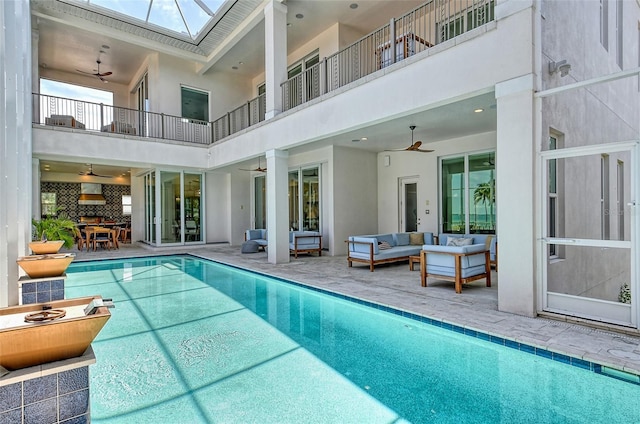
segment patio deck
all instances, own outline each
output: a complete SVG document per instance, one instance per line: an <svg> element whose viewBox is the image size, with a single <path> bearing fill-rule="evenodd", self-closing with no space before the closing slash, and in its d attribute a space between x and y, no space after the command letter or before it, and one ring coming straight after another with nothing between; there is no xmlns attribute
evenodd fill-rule
<svg viewBox="0 0 640 424"><path fill-rule="evenodd" d="M486 288L483 279L464 286L462 294L456 295L451 282L429 281L429 287L421 288L419 271L409 271L408 263L398 263L377 267L373 273L365 266L347 267L346 256L324 256L320 257L303 255L286 264L275 265L267 263L267 253L241 254L239 246L229 246L225 244L213 244L189 247L154 248L134 243L121 246L119 250L82 252L72 249L76 254L76 261L98 259L186 253L295 281L301 283L414 313L545 349L579 358L640 375L640 333L631 329L609 328L580 320L572 322L540 317L532 318L497 311L497 291L499 280L495 271L492 276L492 288Z"/></svg>

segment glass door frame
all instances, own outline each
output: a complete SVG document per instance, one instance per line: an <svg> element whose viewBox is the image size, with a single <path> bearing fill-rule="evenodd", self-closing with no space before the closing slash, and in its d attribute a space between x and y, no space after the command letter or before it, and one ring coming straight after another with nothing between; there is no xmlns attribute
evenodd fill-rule
<svg viewBox="0 0 640 424"><path fill-rule="evenodd" d="M537 259L538 269L541 270L539 297L541 310L567 315L569 311L573 315L601 321L636 327L640 322L638 303L638 279L640 275L639 262L636 257L638 251L639 221L637 206L638 193L640 186L637 182L639 177L638 164L638 141L631 141L549 150L540 152L540 169L541 183L538 190L540 208L538 212L540 219L538 234ZM627 204L632 208L630 223L630 240L609 240L583 239L568 237L548 237L549 226L547 212L549 207L547 191L548 183L548 161L553 160L591 155L606 154L616 152L629 152L631 157L630 172L631 195L634 199ZM622 303L550 292L547 287L548 279L547 262L549 245L630 249L630 278L631 304Z"/></svg>
<svg viewBox="0 0 640 424"><path fill-rule="evenodd" d="M399 211L398 222L398 231L403 232L420 231L420 215L418 211L418 194L419 176L409 176L407 177L399 177L398 180L399 185L398 190L399 203L398 204ZM415 230L407 230L406 210L407 202L406 190L407 186L413 184L414 184L416 189L415 194L416 217L415 220Z"/></svg>

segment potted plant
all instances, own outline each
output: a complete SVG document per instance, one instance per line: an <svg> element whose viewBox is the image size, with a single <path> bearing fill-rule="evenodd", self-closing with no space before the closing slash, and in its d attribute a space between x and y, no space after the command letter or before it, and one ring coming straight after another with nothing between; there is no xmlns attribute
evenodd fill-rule
<svg viewBox="0 0 640 424"><path fill-rule="evenodd" d="M74 235L75 223L68 218L65 213L59 213L57 217L49 216L40 220L33 219L32 224L34 229L33 236L34 241L28 244L34 254L48 254L57 253L62 246L69 248L73 246L74 242Z"/></svg>

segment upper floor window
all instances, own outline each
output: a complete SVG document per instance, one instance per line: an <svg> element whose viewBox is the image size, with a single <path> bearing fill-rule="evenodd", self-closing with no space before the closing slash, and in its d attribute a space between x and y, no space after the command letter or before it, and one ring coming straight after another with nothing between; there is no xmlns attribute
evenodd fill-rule
<svg viewBox="0 0 640 424"><path fill-rule="evenodd" d="M131 195L123 195L122 198L122 214L125 215L131 215L132 211L132 199Z"/></svg>
<svg viewBox="0 0 640 424"><path fill-rule="evenodd" d="M604 48L608 50L608 0L600 0L600 41Z"/></svg>
<svg viewBox="0 0 640 424"><path fill-rule="evenodd" d="M181 89L181 114L183 118L185 118L207 122L209 119L209 93L204 91L182 86Z"/></svg>
<svg viewBox="0 0 640 424"><path fill-rule="evenodd" d="M620 68L623 68L623 0L617 0L616 17L616 62Z"/></svg>

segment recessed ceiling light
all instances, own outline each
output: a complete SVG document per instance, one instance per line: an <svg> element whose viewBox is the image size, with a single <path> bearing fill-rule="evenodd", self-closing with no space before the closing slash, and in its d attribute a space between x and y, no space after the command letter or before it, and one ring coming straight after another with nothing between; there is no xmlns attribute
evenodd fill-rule
<svg viewBox="0 0 640 424"><path fill-rule="evenodd" d="M474 110L475 113L479 113L484 111L484 109L480 108L478 108Z"/></svg>
<svg viewBox="0 0 640 424"><path fill-rule="evenodd" d="M300 13L299 13L294 16L298 19L300 19L304 18L304 15Z"/></svg>
<svg viewBox="0 0 640 424"><path fill-rule="evenodd" d="M240 60L239 65L243 65L245 63L241 61Z"/></svg>
<svg viewBox="0 0 640 424"><path fill-rule="evenodd" d="M291 23L287 23L287 27L289 27L293 25Z"/></svg>
<svg viewBox="0 0 640 424"><path fill-rule="evenodd" d="M358 8L358 4L357 3L353 3L348 6L352 9L356 9Z"/></svg>
<svg viewBox="0 0 640 424"><path fill-rule="evenodd" d="M366 141L369 139L366 137L361 137L361 141Z"/></svg>
<svg viewBox="0 0 640 424"><path fill-rule="evenodd" d="M41 67L46 69L48 65L47 64L43 62L42 64L41 62Z"/></svg>

